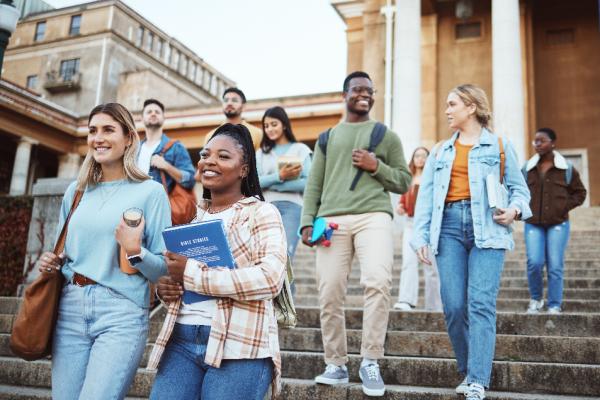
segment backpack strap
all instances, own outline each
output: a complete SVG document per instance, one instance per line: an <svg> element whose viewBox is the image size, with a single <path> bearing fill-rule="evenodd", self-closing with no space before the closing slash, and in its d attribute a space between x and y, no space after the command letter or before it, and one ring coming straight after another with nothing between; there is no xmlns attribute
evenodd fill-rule
<svg viewBox="0 0 600 400"><path fill-rule="evenodd" d="M327 145L329 138L331 128L330 128L325 131L319 134L318 139L318 145L322 152L324 156L326 156L327 150Z"/></svg>
<svg viewBox="0 0 600 400"><path fill-rule="evenodd" d="M505 158L504 145L503 141L501 137L498 137L499 150L500 154L500 182L502 185L504 176L505 168Z"/></svg>
<svg viewBox="0 0 600 400"><path fill-rule="evenodd" d="M379 144L380 144L384 137L387 130L387 127L383 124L377 121L371 133L367 151L372 153ZM362 169L358 169L354 178L351 184L350 189L352 191L354 190L358 182L364 171Z"/></svg>
<svg viewBox="0 0 600 400"><path fill-rule="evenodd" d="M163 157L164 157L165 153L169 151L172 146L176 143L176 140L172 139L170 139L160 152L159 154Z"/></svg>

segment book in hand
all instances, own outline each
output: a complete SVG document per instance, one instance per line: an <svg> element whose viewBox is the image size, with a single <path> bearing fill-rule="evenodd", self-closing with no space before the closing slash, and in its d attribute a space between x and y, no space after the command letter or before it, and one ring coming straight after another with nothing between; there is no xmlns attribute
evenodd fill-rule
<svg viewBox="0 0 600 400"><path fill-rule="evenodd" d="M280 170L287 165L296 166L300 166L302 165L302 161L299 156L287 155L281 155L283 156L279 156L277 160L277 164L278 170Z"/></svg>
<svg viewBox="0 0 600 400"><path fill-rule="evenodd" d="M508 207L508 192L504 185L500 183L499 178L493 174L489 174L486 178L486 187L489 206L495 214L498 209L503 209Z"/></svg>
<svg viewBox="0 0 600 400"><path fill-rule="evenodd" d="M218 219L204 222L200 222L174 226L165 229L162 233L166 247L170 251L204 263L209 267L226 267L231 269L235 268L235 264L226 236L222 220ZM184 290L183 297L184 304L190 304L211 299L214 297L197 293L192 291Z"/></svg>

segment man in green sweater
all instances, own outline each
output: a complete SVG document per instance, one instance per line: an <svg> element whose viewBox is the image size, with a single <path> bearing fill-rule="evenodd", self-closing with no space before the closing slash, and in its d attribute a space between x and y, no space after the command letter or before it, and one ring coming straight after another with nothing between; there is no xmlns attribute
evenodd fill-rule
<svg viewBox="0 0 600 400"><path fill-rule="evenodd" d="M364 289L363 331L361 353L363 359L359 372L364 394L371 396L381 396L386 392L377 361L383 357L390 304L390 293L392 278L393 252L392 210L389 192L405 193L410 183L411 176L406 164L400 139L393 131L386 130L382 141L371 153L367 150L376 121L370 120L369 114L374 102L372 81L367 73L358 71L347 76L344 82L343 93L347 111L345 120L331 129L325 155L319 146L315 146L314 159L305 189L301 226L302 242L311 247L312 226L315 217L326 217L327 221L336 222L340 228L333 234L331 247L316 247L316 269L319 294L320 316L326 367L325 372L315 378L316 383L329 384L345 383L349 380L346 365L348 360L344 310L347 282L354 252L358 258L361 270L360 284ZM353 191L349 189L358 169L364 171Z"/></svg>

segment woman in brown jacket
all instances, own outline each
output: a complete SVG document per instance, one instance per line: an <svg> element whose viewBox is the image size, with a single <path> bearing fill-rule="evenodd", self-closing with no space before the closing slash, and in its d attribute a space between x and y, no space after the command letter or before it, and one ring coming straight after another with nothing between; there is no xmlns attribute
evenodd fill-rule
<svg viewBox="0 0 600 400"><path fill-rule="evenodd" d="M525 222L525 238L527 257L527 273L531 298L527 312L531 314L539 313L544 306L543 293L543 266L547 264L548 285L547 296L549 314L559 314L561 310L563 283L564 255L568 243L570 227L568 215L569 211L582 204L586 196L586 190L581 181L578 171L559 153L555 150L556 134L551 128L541 128L536 132L533 144L537 154L530 159L522 169L531 193L530 205L533 216Z"/></svg>

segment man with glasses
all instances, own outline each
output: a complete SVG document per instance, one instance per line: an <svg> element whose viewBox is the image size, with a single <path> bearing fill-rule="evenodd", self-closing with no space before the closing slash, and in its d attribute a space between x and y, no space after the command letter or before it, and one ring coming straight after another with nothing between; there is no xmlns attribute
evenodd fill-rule
<svg viewBox="0 0 600 400"><path fill-rule="evenodd" d="M239 89L235 87L225 89L222 99L223 110L226 120L224 123L241 124L248 128L251 135L255 150L259 149L263 134L262 130L248 123L242 119L242 115L246 101L246 98L243 92ZM204 145L206 145L217 128L214 129L206 135Z"/></svg>
<svg viewBox="0 0 600 400"><path fill-rule="evenodd" d="M318 216L339 225L332 238L330 247L318 246L316 250L316 269L321 325L326 367L325 371L314 379L318 383L331 385L350 381L346 365L348 361L344 309L347 284L353 256L355 252L361 268L360 282L364 290L363 328L361 354L363 358L359 371L363 392L369 396L383 396L385 387L377 361L384 356L384 346L391 300L390 295L392 279L393 251L392 209L389 192L406 193L412 177L405 162L402 145L398 135L386 128L380 143L369 152L376 121L370 119L369 114L374 102L372 81L366 72L356 71L347 76L343 85L343 95L346 106L346 119L330 130L326 146L315 146L314 159L305 189L301 229L303 243L312 247L313 220Z"/></svg>

